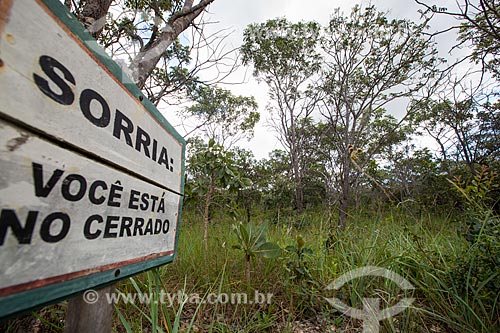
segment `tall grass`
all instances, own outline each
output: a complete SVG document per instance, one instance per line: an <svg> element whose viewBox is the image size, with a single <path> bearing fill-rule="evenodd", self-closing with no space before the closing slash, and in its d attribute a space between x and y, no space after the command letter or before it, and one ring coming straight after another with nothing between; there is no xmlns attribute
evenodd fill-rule
<svg viewBox="0 0 500 333"><path fill-rule="evenodd" d="M279 224L270 213L261 212L255 221L269 224L267 239L278 244L284 250L279 258L271 259L257 257L253 259L250 282L245 275L245 257L231 246L238 242L230 227L235 221L222 212L215 213L210 226L208 251L204 249L201 217L190 211L185 212L179 238L178 258L171 264L123 281L118 286L118 292L153 295L150 303L117 303L114 321L114 332L166 332L170 333L191 332L296 332L298 323L308 323L322 332L353 332L361 330L362 322L344 315L330 305L326 298L335 297L354 308L362 308L363 297L375 297L381 299L381 309L393 306L403 298L415 298L414 303L402 313L381 321L381 332L500 332L499 294L485 293L486 286L498 286L499 274L477 275L478 264L484 255L479 247L471 246L459 232L459 225L448 216L424 213L411 215L406 208L397 207L384 213L359 213L352 217L346 229L332 234L328 216L314 211L306 212L301 219L281 214ZM383 267L401 275L414 286L414 290L404 290L387 279L376 277L365 277L352 280L337 291L326 290L329 284L344 273L367 265ZM209 294L247 293L250 300L256 292L273 294L270 304L211 304L204 302ZM49 331L60 326L59 316L47 315L61 312L61 305L38 312L37 317ZM173 303L161 301L161 291L173 294L189 295L195 292L199 297L198 302L178 297ZM0 327L8 332L16 332L17 323L13 321ZM298 249L298 238L304 241L303 247L308 249L299 257L294 249Z"/></svg>
<svg viewBox="0 0 500 333"><path fill-rule="evenodd" d="M415 286L414 291L403 291L395 284L380 278L362 278L354 280L334 294L350 306L360 308L362 297L376 297L382 300L381 308L392 306L405 296L417 299L410 308L393 318L382 321L382 330L389 332L492 332L499 331L498 305L488 306L471 292L464 295L453 274L466 250L466 243L456 230L456 226L446 217L408 215L397 209L388 213L369 217L364 215L353 218L346 230L337 232L331 242L326 242L331 232L326 217L310 212L298 225L291 217L288 221L282 216L280 225L271 225L267 238L284 248L295 243L299 234L313 252L293 266L295 258L285 251L279 259L254 258L250 283L245 277L245 261L239 252L231 248L236 241L230 227L233 222L222 214L214 216L211 226L208 253L203 246L201 219L193 214L187 214L181 229L178 258L174 263L159 269L157 277L162 287L171 292L188 289L204 295L216 289L219 293L251 292L273 293L272 304L202 304L197 306L186 304L176 308L157 308L132 309L118 306L120 314L128 313L127 325L143 329L145 324L154 325L151 310L162 313L157 323L174 320L180 330L179 322L184 320L184 333L197 326L201 331L224 332L278 332L290 330L294 321L318 321L330 323L330 328L343 329L361 326L362 322L343 316L324 299L333 295L324 287L345 272L367 265L385 267L403 276ZM130 291L131 285L137 289L131 280L119 286L121 291ZM304 269L299 278L291 272L290 267ZM143 278L143 287L150 286L151 277ZM165 332L176 332L169 328Z"/></svg>

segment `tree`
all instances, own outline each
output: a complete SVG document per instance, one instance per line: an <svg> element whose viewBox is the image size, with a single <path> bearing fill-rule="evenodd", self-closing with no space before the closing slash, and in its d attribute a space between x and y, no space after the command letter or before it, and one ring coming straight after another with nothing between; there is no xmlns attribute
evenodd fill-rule
<svg viewBox="0 0 500 333"><path fill-rule="evenodd" d="M239 189L250 184L250 180L241 176L237 171L233 158L233 154L225 149L213 139L209 140L208 144L204 144L203 141L199 140L191 140L190 146L189 156L187 160L187 173L188 175L186 193L190 198L198 197L202 204L203 210L202 210L204 230L204 239L205 249L208 250L208 228L210 221L210 216L211 206L215 199L216 195L223 195L227 192L234 193Z"/></svg>
<svg viewBox="0 0 500 333"><path fill-rule="evenodd" d="M477 115L478 123L478 130L476 134L474 134L474 138L478 143L480 153L483 158L482 162L486 164L491 164L493 161L500 162L500 100L490 101L489 98L482 104L482 107Z"/></svg>
<svg viewBox="0 0 500 333"><path fill-rule="evenodd" d="M172 102L174 93L179 92L183 94L190 92L204 81L199 78L199 72L212 67L216 62L219 72L214 79L210 79L208 83L213 84L224 78L236 68L235 50L226 50L223 41L228 35L222 30L207 37L203 32L204 22L202 14L214 0L172 0L140 0L136 1L126 0L83 0L79 1L65 0L66 5L112 57L118 61L133 81L153 103L157 104L164 96L169 95L169 102ZM186 32L183 43L177 38ZM194 61L190 56L196 54ZM191 30L191 35L186 34Z"/></svg>
<svg viewBox="0 0 500 333"><path fill-rule="evenodd" d="M431 17L436 14L452 16L459 20L460 24L435 33L436 34L458 29L459 37L459 43L454 48L463 46L465 44L472 46L473 50L469 56L474 62L482 64L483 70L488 70L498 79L500 79L500 1L496 0L456 0L457 7L455 10L444 7L438 7L435 5L428 5L427 1L415 0L417 3L425 8L423 14Z"/></svg>
<svg viewBox="0 0 500 333"><path fill-rule="evenodd" d="M472 89L468 89L459 81L450 79L445 91L437 95L432 99L421 105L418 111L414 115L415 119L426 133L435 139L440 149L440 154L444 165L450 174L453 161L457 165L464 164L468 168L470 175L475 175L479 164L488 164L499 157L500 127L498 104L498 98L495 93L485 93Z"/></svg>
<svg viewBox="0 0 500 333"><path fill-rule="evenodd" d="M254 76L268 84L270 97L273 103L268 109L273 113L272 124L278 135L278 138L290 155L291 168L295 184L295 203L298 215L304 210L303 186L303 166L300 159L300 150L298 143L302 134L298 129L297 125L300 120L309 117L313 112L317 99L310 85L319 68L319 56L316 51L319 32L319 24L312 22L289 23L286 19L275 19L259 24L251 24L244 31L244 43L241 50L244 64L253 64L254 70Z"/></svg>
<svg viewBox="0 0 500 333"><path fill-rule="evenodd" d="M289 153L283 150L275 149L269 153L269 158L261 160L258 166L260 174L263 175L258 185L262 193L264 209L276 209L277 219L279 222L281 212L284 208L292 206L294 201L294 182L290 165L290 158Z"/></svg>
<svg viewBox="0 0 500 333"><path fill-rule="evenodd" d="M349 17L344 17L337 9L325 30L325 36L320 40L325 57L321 87L324 93L322 113L333 130L330 132L335 136L336 152L340 159L340 198L338 228L345 227L351 201L351 190L355 179L353 168L363 168L362 161L352 164L353 153L359 149L364 152L364 161L369 161L385 146L398 142L401 138L400 126L406 118L396 121L385 115L383 108L389 103L399 99L416 98L418 93L434 75L434 70L438 62L433 42L423 36L427 23L416 24L405 20L388 20L383 13L377 12L373 6L364 9L355 5ZM374 126L378 127L377 131L373 130ZM370 144L365 143L368 137Z"/></svg>
<svg viewBox="0 0 500 333"><path fill-rule="evenodd" d="M277 258L281 253L281 248L275 243L266 241L267 225L263 224L257 226L248 223L245 225L241 223L233 225L233 230L237 238L237 244L231 246L235 249L242 251L245 257L245 274L248 284L251 280L251 258L258 256L269 258Z"/></svg>
<svg viewBox="0 0 500 333"><path fill-rule="evenodd" d="M237 96L233 95L230 91L216 87L208 87L202 86L194 91L191 98L195 103L194 105L187 107L181 115L183 118L192 117L200 124L187 135L197 129L201 129L207 137L213 139L218 143L228 148L241 139L253 137L253 130L261 115L256 111L257 107L254 97Z"/></svg>
<svg viewBox="0 0 500 333"><path fill-rule="evenodd" d="M387 185L393 196L399 203L408 202L415 204L420 208L444 208L447 204L451 208L455 201L456 197L450 191L450 185L447 179L447 174L442 172L442 167L439 159L427 148L417 149L411 144L407 144L393 151L388 157L388 163L384 168L387 175Z"/></svg>
<svg viewBox="0 0 500 333"><path fill-rule="evenodd" d="M261 191L260 184L268 182L272 174L264 175L261 170L251 151L240 147L235 147L230 150L234 155L235 166L243 178L251 179L251 185L238 189L238 194L237 196L238 204L243 204L246 216L246 222L250 224L251 218L252 205L259 203L261 196Z"/></svg>
<svg viewBox="0 0 500 333"><path fill-rule="evenodd" d="M132 75L132 80L142 89L166 51L182 32L186 30L213 0L201 0L195 5L193 0L178 0L166 1L146 0L136 1L124 0L121 5L141 14L152 14L143 22L149 27L147 35L148 43L143 43L144 35L140 35L129 25L128 35L141 43L141 48L129 65ZM80 20L94 37L98 38L106 27L106 15L112 2L111 0L86 0L80 2L74 10ZM124 27L120 32L126 32L128 27ZM65 2L71 9L71 1Z"/></svg>

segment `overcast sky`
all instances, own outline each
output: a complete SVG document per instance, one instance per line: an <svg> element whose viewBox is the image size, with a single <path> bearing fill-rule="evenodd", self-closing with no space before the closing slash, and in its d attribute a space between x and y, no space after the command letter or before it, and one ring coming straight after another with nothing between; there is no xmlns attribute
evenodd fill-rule
<svg viewBox="0 0 500 333"><path fill-rule="evenodd" d="M293 22L302 20L307 21L313 20L323 25L327 24L331 15L336 8L341 8L345 15L349 14L352 7L356 4L367 4L367 1L316 0L308 3L302 0L255 0L251 1L235 0L215 0L205 17L208 21L218 22L209 26L207 32L228 29L233 32L226 42L228 48L241 46L243 31L248 24L255 23L260 23L276 17L284 17ZM252 76L252 71L248 68L241 68L229 78L227 82L243 82L243 83L223 86L224 88L232 90L234 94L243 95L254 95L258 103L261 119L255 130L255 136L250 142L240 141L238 145L252 150L257 159L268 157L268 153L274 149L281 148L272 130L266 124L269 118L266 106L269 101L265 83L258 84ZM380 10L388 13L389 18L404 18L414 20L419 20L418 8L422 8L412 0L372 0L372 4ZM454 35L447 35L438 40L441 56L446 56L450 47L455 41ZM432 30L449 26L453 21L443 16L433 22ZM436 1L436 6L454 8L455 1L445 0ZM176 120L170 115L165 116L175 124Z"/></svg>

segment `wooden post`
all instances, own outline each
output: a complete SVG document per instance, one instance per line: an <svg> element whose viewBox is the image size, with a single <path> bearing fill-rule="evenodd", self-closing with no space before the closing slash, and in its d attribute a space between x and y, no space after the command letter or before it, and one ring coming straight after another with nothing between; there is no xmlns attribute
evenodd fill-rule
<svg viewBox="0 0 500 333"><path fill-rule="evenodd" d="M93 291L88 291L84 294L71 298L68 302L68 306L66 314L65 328L64 333L110 333L112 328L113 303L108 302L107 294L112 294L115 290L115 284L101 289Z"/></svg>

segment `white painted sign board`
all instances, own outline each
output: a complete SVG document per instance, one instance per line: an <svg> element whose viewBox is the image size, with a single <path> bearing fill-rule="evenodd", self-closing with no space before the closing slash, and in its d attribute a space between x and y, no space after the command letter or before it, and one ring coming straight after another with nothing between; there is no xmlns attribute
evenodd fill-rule
<svg viewBox="0 0 500 333"><path fill-rule="evenodd" d="M155 181L179 192L181 186L182 144L170 133L145 109L140 100L124 87L119 78L115 77L105 65L63 24L39 1L18 1L13 2L0 44L4 68L1 74L0 87L1 113L28 125L97 157L101 157L114 164Z"/></svg>
<svg viewBox="0 0 500 333"><path fill-rule="evenodd" d="M128 84L119 68L97 45L57 0L1 0L0 8L0 182L0 318L98 286L171 261L175 256L182 201L185 142L135 86Z"/></svg>

